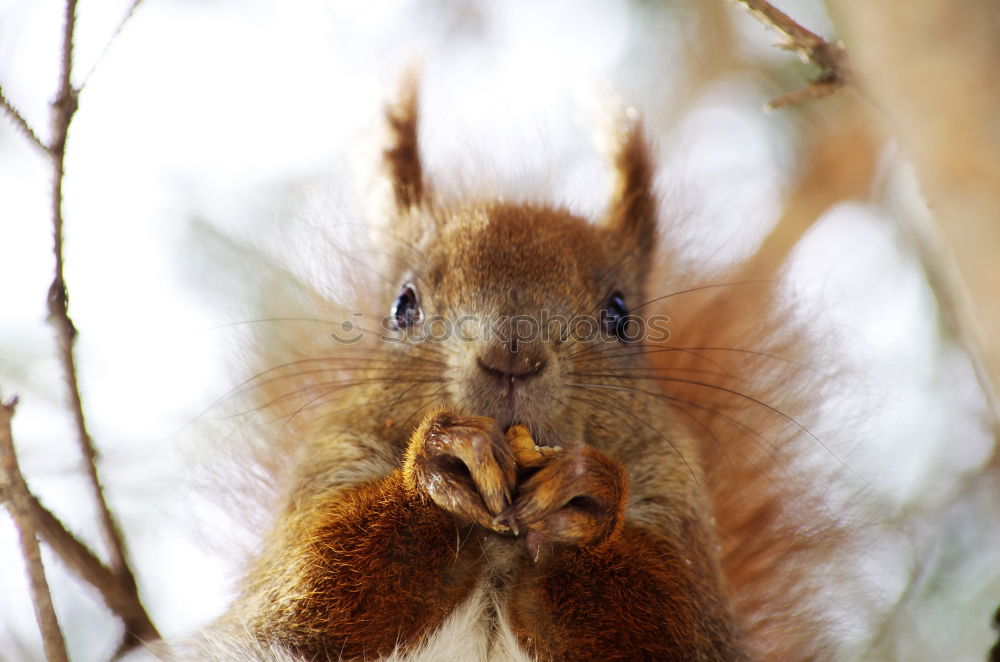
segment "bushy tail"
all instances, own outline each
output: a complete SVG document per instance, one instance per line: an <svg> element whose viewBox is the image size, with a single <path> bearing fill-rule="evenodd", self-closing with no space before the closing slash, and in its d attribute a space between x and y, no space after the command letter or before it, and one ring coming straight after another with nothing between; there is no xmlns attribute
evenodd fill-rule
<svg viewBox="0 0 1000 662"><path fill-rule="evenodd" d="M830 580L837 574L835 558L862 535L859 526L835 508L834 486L860 483L837 455L843 441L818 429L818 405L841 378L823 366L825 344L792 304L774 265L755 264L706 277L682 272L679 256L655 282L668 283L658 311L670 317L671 336L661 349L650 354L664 391L701 441L702 462L721 546L722 568L733 597L735 609L759 657L777 661L830 658L835 641L836 611L827 601L836 599ZM850 593L848 585L839 582L838 587Z"/></svg>

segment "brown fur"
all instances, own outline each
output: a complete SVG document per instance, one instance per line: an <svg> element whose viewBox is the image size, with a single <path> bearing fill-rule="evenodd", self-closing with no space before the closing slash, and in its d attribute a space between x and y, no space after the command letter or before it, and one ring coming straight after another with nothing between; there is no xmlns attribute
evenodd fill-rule
<svg viewBox="0 0 1000 662"><path fill-rule="evenodd" d="M478 573L479 558L474 547L459 548L454 522L442 511L431 506L423 496L405 488L400 471L381 480L327 501L304 527L301 534L282 549L282 554L300 557L304 569L270 596L273 602L252 626L263 632L278 633L283 644L311 659L328 654L341 655L345 659L371 658L390 653L397 645L411 644L440 623L468 593ZM286 609L276 608L289 601Z"/></svg>
<svg viewBox="0 0 1000 662"><path fill-rule="evenodd" d="M837 501L829 495L837 484L859 489L859 480L824 441L825 433L813 431L814 409L840 377L821 361L825 341L795 313L794 298L783 290L778 265L753 259L690 282L691 274L683 269L660 276L671 283L665 290L682 293L665 301L673 322L669 344L650 356L659 385L681 417L696 430L702 442L698 450L721 548L721 568L754 654L767 660L829 659L835 648L837 618L826 609L827 602L859 588L844 574L853 568L838 568L838 553L849 559L852 545L861 544L867 533L861 522L852 521L851 510L833 511ZM847 430L854 422L842 415L836 423ZM667 257L683 264L681 256Z"/></svg>
<svg viewBox="0 0 1000 662"><path fill-rule="evenodd" d="M604 221L595 225L559 209L501 202L448 204L430 197L416 147L416 98L411 87L388 113L391 143L383 153L396 213L385 236L390 256L369 301L386 313L403 282L417 287L427 326L432 315L469 316L475 325L496 316L596 316L615 290L642 316L665 309L673 316L672 338L658 345L554 337L513 343L499 340L382 343L371 338L345 349L296 346L256 382L261 405L297 423L274 449L291 458L280 474L284 496L272 530L221 627L247 628L263 641L276 641L310 659L370 659L415 646L484 581L498 590L500 608L524 649L544 660L741 660L760 655L781 660L822 656L824 641L813 635L818 618L802 609L811 588L809 553L840 540L841 529L822 518L804 527L819 502L801 481L786 480L798 457L787 441L803 434L796 418L806 411L796 399L780 398L803 373L810 346L783 317L775 284L738 271L725 275L750 284L684 294L695 282L679 256L668 255L666 272L654 271L658 226L650 160L638 125L617 131L611 159L617 179ZM562 448L530 466L515 467L503 430L524 423L539 444Z"/></svg>
<svg viewBox="0 0 1000 662"><path fill-rule="evenodd" d="M520 636L533 644L532 649L544 660L682 660L694 662L723 660L736 662L748 658L732 629L714 565L703 555L706 548L695 529L687 539L675 540L657 535L642 527L628 527L604 543L593 547L565 548L539 566L524 560L512 601L513 617Z"/></svg>

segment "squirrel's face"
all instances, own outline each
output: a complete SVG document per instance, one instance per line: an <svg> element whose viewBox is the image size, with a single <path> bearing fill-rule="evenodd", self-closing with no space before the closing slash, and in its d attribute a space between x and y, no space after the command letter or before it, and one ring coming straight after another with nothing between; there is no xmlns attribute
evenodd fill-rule
<svg viewBox="0 0 1000 662"><path fill-rule="evenodd" d="M563 441L586 440L616 425L612 409L638 409L629 400L642 393L628 382L643 359L641 346L646 326L634 313L643 307L643 288L656 235L655 202L651 191L652 169L639 126L623 119L609 126L607 146L614 177L607 212L599 223L589 223L564 211L532 205L506 203L446 206L435 200L424 176L418 147L415 79L405 79L398 102L386 114L389 142L383 153L383 168L395 213L390 215L394 247L391 291L386 291L383 311L393 346L396 395L392 401L415 407L439 407L497 418L502 425L526 424L538 443L556 445Z"/></svg>
<svg viewBox="0 0 1000 662"><path fill-rule="evenodd" d="M389 308L393 337L423 370L433 365L442 382L434 404L498 419L504 427L517 423L526 424L541 443L554 444L580 437L589 425L595 402L608 402L593 382L614 383L615 372L623 373L636 362L643 324L628 308L630 302L641 304L641 285L635 263L639 259L608 227L596 226L562 211L524 205L500 204L449 212L426 212L416 225L425 228L400 258L400 286Z"/></svg>

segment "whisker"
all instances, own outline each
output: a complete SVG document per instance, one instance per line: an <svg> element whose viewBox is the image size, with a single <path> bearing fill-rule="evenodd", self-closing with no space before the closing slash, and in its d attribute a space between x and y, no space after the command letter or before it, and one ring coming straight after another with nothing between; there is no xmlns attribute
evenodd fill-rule
<svg viewBox="0 0 1000 662"><path fill-rule="evenodd" d="M369 370L373 368L366 367L332 366L328 368L305 371L298 371L264 380L260 378L276 371L294 366L330 362L338 360L374 363L381 362L391 366L401 364L401 359L360 358L350 357L324 357L318 358L302 359L281 364L260 372L242 381L221 396L195 418L199 418L216 406L229 399L265 385L288 379L292 379L305 375L327 372L344 372L354 370ZM440 372L433 368L408 368L406 374L428 375ZM428 362L435 363L427 359L422 359Z"/></svg>
<svg viewBox="0 0 1000 662"><path fill-rule="evenodd" d="M328 382L308 385L296 390L285 393L253 409L229 415L222 418L233 418L246 415L259 410L269 409L275 406L318 390L323 390L325 395L354 387L380 383L384 381L383 377L366 379L346 380L339 382ZM398 378L395 383L409 383L415 381L422 383L437 383L445 380L440 378L436 379L422 379Z"/></svg>
<svg viewBox="0 0 1000 662"><path fill-rule="evenodd" d="M299 359L276 365L258 373L243 382L246 383L280 369L312 363L328 363L336 361L396 365L401 365L412 359L438 367L447 367L446 363L408 354L405 358L394 354L389 353L387 358L367 356L358 357L340 356L330 356ZM341 370L346 368L337 367L330 370ZM431 368L418 368L429 370Z"/></svg>
<svg viewBox="0 0 1000 662"><path fill-rule="evenodd" d="M428 404L432 402L450 383L446 381L427 398L421 401L409 416L403 422L402 426L404 428L409 425L412 420L417 413L426 408Z"/></svg>
<svg viewBox="0 0 1000 662"><path fill-rule="evenodd" d="M690 354L718 366L716 362L697 353L702 352L719 351L739 353L766 358L785 363L801 369L816 371L816 369L785 357L767 352L735 347L711 346L698 346L690 347L654 345L650 346L643 346L636 351L611 354L586 360L596 360L626 356L632 356L672 352L681 352ZM579 359L577 363L585 362Z"/></svg>
<svg viewBox="0 0 1000 662"><path fill-rule="evenodd" d="M331 327L339 327L343 333L360 332L379 339L379 345L388 345L392 343L399 343L403 341L386 340L384 335L391 330L381 326L374 326L362 324L358 317L353 317L354 313L359 312L363 313L361 319L381 319L386 316L355 310L350 310L352 316L339 319L332 319L305 317L272 317L235 321L221 324L202 330L203 333L233 327L272 323L307 323L325 325ZM378 350L387 351L387 347L341 343L340 351L359 350L369 352ZM417 351L421 349L433 351L421 342L408 343L408 347ZM342 326L343 322L348 322L353 326L348 330L344 330ZM333 335L333 331L324 336Z"/></svg>
<svg viewBox="0 0 1000 662"><path fill-rule="evenodd" d="M761 442L760 447L769 451L771 457L777 448L769 448L765 443L765 438L738 419L711 407L689 400L657 391L649 391L635 387L597 383L577 383L576 386L617 390L646 395L651 397L665 400L680 405L686 405L704 411L721 420L755 440ZM718 437L711 433L707 426L688 412L678 410L700 426L718 442Z"/></svg>
<svg viewBox="0 0 1000 662"><path fill-rule="evenodd" d="M673 297L705 290L727 287L751 285L758 284L774 284L774 279L752 279L750 280L736 281L703 285L677 291L651 299L630 308L632 312L656 302L664 300Z"/></svg>
<svg viewBox="0 0 1000 662"><path fill-rule="evenodd" d="M557 402L579 416L581 420L587 420L587 416L577 408L573 407L567 402L560 398L555 398ZM624 419L619 421L626 426L631 433L637 436L639 435L639 431L634 422ZM619 400L617 402L624 407L628 405ZM574 396L569 396L570 401L571 400L575 399Z"/></svg>
<svg viewBox="0 0 1000 662"><path fill-rule="evenodd" d="M328 397L337 391L329 391L321 394L302 407L292 413L278 418L287 418L284 424L289 425L294 417L298 416L303 412L307 410L318 410L325 405L329 401ZM321 415L330 416L357 409L356 403L351 403L339 408L321 411ZM399 398L393 406L421 398L423 394L416 394L412 396L404 398ZM424 401L425 402L436 397L436 393L445 388L446 384L438 388L431 397ZM338 429L345 430L350 430L350 422ZM386 412L389 405L382 409L382 413ZM276 421L280 419L273 419Z"/></svg>
<svg viewBox="0 0 1000 662"><path fill-rule="evenodd" d="M278 382L320 374L349 372L366 371L371 371L373 368L366 366L342 366L338 367L321 368L309 370L301 370L285 375L281 375L258 381L248 385L249 390ZM407 377L439 375L440 371L428 368L421 368L419 369L409 369L404 373ZM383 377L372 377L381 381Z"/></svg>
<svg viewBox="0 0 1000 662"><path fill-rule="evenodd" d="M856 472L806 427L796 419L777 408L759 399L731 388L699 381L661 376L650 376L646 379L667 382L680 383L709 389L729 394L749 401L771 412L788 421L816 442L828 454L846 469L859 478L863 478Z"/></svg>
<svg viewBox="0 0 1000 662"><path fill-rule="evenodd" d="M398 396L388 403L380 410L379 415L387 418L391 418L390 413L390 409L399 405L399 403L410 398L405 399L402 397L417 387L416 382L406 389ZM429 397L432 399L451 383L447 380L441 380L442 386L438 387ZM415 414L416 409L403 423L403 427L409 424L410 420ZM418 405L418 409L423 405Z"/></svg>
<svg viewBox="0 0 1000 662"><path fill-rule="evenodd" d="M691 466L673 441L666 434L659 430L643 419L629 410L628 407L624 407L619 411L626 414L648 428L665 441L685 465L696 484L700 484L696 474ZM572 397L582 402L586 402L601 407L606 407L607 403L597 400L581 398L578 394ZM566 385L586 391L588 387L581 385Z"/></svg>
<svg viewBox="0 0 1000 662"><path fill-rule="evenodd" d="M608 347L597 346L590 348L579 353L574 357L568 357L578 363L583 363L592 361L613 359L621 357L640 356L668 351L673 352L679 352L691 355L721 369L722 365L715 361L706 357L691 349L673 347L665 348L645 346L640 347L638 351L611 353L616 349L626 349L619 345Z"/></svg>
<svg viewBox="0 0 1000 662"><path fill-rule="evenodd" d="M668 371L673 372L682 372L712 375L743 382L748 381L744 378L724 371L720 371L697 368L664 366L641 366L637 367L631 367L627 370L623 369L621 374L611 373L607 374L580 372L570 372L564 373L570 376L582 376L586 377L595 376L603 376L612 377L616 379L642 379L649 375L654 375L660 372Z"/></svg>

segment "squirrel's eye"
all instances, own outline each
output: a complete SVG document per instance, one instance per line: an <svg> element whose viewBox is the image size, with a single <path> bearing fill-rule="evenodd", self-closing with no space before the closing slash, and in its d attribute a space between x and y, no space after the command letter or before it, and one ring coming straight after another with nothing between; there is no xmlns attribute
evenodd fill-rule
<svg viewBox="0 0 1000 662"><path fill-rule="evenodd" d="M392 308L391 313L393 321L397 328L405 328L420 321L422 317L422 313L416 291L413 285L406 283L402 288Z"/></svg>
<svg viewBox="0 0 1000 662"><path fill-rule="evenodd" d="M624 343L629 342L636 339L629 336L629 313L621 292L612 293L601 313L601 322L606 334L615 338Z"/></svg>

